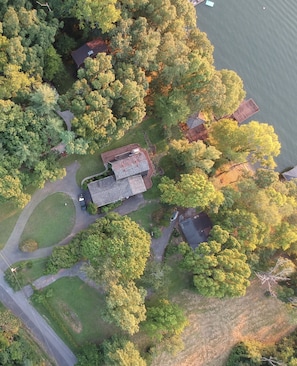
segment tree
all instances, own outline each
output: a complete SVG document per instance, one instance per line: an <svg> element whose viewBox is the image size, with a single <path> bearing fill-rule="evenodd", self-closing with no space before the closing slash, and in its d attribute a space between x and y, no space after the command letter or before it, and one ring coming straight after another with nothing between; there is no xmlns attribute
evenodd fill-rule
<svg viewBox="0 0 297 366"><path fill-rule="evenodd" d="M139 351L136 349L134 344L130 341L122 337L115 337L110 340L104 342L103 345L104 360L104 364L108 366L146 366L146 362L140 355Z"/></svg>
<svg viewBox="0 0 297 366"><path fill-rule="evenodd" d="M89 259L91 268L90 273L93 278L99 282L103 281L108 284L113 281L117 280L126 283L132 280L139 278L143 273L147 259L150 253L150 235L146 232L127 216L121 216L115 213L111 213L90 226L88 230L82 234L81 238L82 254L83 257Z"/></svg>
<svg viewBox="0 0 297 366"><path fill-rule="evenodd" d="M73 11L74 15L80 22L80 27L83 28L87 25L92 28L100 28L103 33L109 31L114 27L114 23L120 19L120 10L116 6L116 0L78 0L75 7Z"/></svg>
<svg viewBox="0 0 297 366"><path fill-rule="evenodd" d="M223 119L212 124L209 133L209 141L211 145L215 146L218 150L222 152L222 156L229 161L240 163L248 160L252 163L259 163L261 166L271 168L275 167L274 157L278 156L280 152L280 144L272 126L265 123L260 123L256 121L252 121L247 124L239 126L236 121L228 119ZM228 143L226 143L226 136L228 136Z"/></svg>
<svg viewBox="0 0 297 366"><path fill-rule="evenodd" d="M52 111L54 110L57 104L58 96L57 92L47 84L42 84L36 91L36 92L32 94L31 99L32 106L37 113L41 116L47 115Z"/></svg>
<svg viewBox="0 0 297 366"><path fill-rule="evenodd" d="M225 297L243 296L249 284L249 279L251 272L247 262L247 256L239 251L240 245L236 239L227 232L214 227L210 234L214 233L214 239L212 238L206 243L201 243L194 251L185 243L180 246L180 250L184 257L183 263L186 269L193 273L193 279L194 285L200 294L204 296Z"/></svg>
<svg viewBox="0 0 297 366"><path fill-rule="evenodd" d="M269 271L260 273L261 272L256 272L256 275L260 281L262 285L266 284L267 285L267 289L269 292L271 296L276 297L276 293L274 289L275 285L279 282L287 281L290 280L290 276L294 271L295 273L295 266L293 262L289 259L287 258L279 257L276 262L273 268L272 267Z"/></svg>
<svg viewBox="0 0 297 366"><path fill-rule="evenodd" d="M57 52L53 46L51 46L46 50L45 54L44 69L44 78L49 81L50 81L54 80L57 75L62 73L64 70L64 66L61 57Z"/></svg>
<svg viewBox="0 0 297 366"><path fill-rule="evenodd" d="M173 335L181 336L184 329L188 324L188 320L183 311L178 305L173 303L165 299L161 299L155 304L147 307L147 315L146 320L143 324L143 328L148 335L155 341L160 342L165 339L171 338Z"/></svg>
<svg viewBox="0 0 297 366"><path fill-rule="evenodd" d="M104 317L108 322L113 322L124 331L131 335L137 333L139 329L139 323L146 319L146 309L144 303L146 292L144 289L138 289L133 281L131 281L122 286L122 284L110 283L107 296L106 297L106 305L107 309Z"/></svg>
<svg viewBox="0 0 297 366"><path fill-rule="evenodd" d="M186 96L184 92L176 90L169 93L169 95L165 96L164 95L158 96L155 102L155 110L157 114L161 117L163 123L167 126L177 125L178 123L186 120L190 113L190 110L187 104L186 100Z"/></svg>
<svg viewBox="0 0 297 366"><path fill-rule="evenodd" d="M253 251L262 245L267 235L267 227L261 223L261 222L255 214L244 209L237 209L233 207L229 210L223 209L219 211L218 215L216 217L216 224L220 225L221 228L225 230L239 241L240 245L241 251L245 252L249 252Z"/></svg>
<svg viewBox="0 0 297 366"><path fill-rule="evenodd" d="M207 146L203 141L199 140L195 142L190 143L187 139L182 139L180 140L172 140L170 144L170 148L169 152L171 157L175 160L176 164L181 167L184 168L187 173L191 173L195 171L196 168L200 169L206 173L210 173L211 169L215 163L216 159L217 161L222 153L212 146Z"/></svg>
<svg viewBox="0 0 297 366"><path fill-rule="evenodd" d="M195 173L191 174L182 174L180 181L176 182L167 177L163 177L158 187L161 192L161 200L166 203L186 207L199 207L200 209L204 209L210 205L220 206L223 201L223 196L221 192L217 191L211 182L202 174Z"/></svg>
<svg viewBox="0 0 297 366"><path fill-rule="evenodd" d="M219 118L229 115L236 111L240 104L243 100L245 98L246 92L244 91L243 82L236 72L229 70L224 69L219 71L221 75L222 82L225 87L225 93L224 98L221 105L213 108L214 114Z"/></svg>

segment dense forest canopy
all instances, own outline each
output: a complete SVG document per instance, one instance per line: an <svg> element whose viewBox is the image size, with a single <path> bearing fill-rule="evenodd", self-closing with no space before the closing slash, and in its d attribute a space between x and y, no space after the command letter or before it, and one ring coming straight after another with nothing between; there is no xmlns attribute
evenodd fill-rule
<svg viewBox="0 0 297 366"><path fill-rule="evenodd" d="M46 181L63 177L65 171L59 163L60 155L54 147L62 142L68 154L84 154L93 153L124 136L127 131L141 123L148 116L152 116L161 126L168 147L163 152L173 171L166 171L158 186L161 203L182 209L193 208L206 211L214 223L208 240L193 251L186 242L179 245L179 255L182 269L192 276L192 284L199 294L212 297L243 296L253 275L267 271L274 267L280 257L289 257L292 263L296 261L297 249L297 187L295 182L283 182L272 169L276 166L274 159L280 152L280 144L272 126L255 121L241 125L229 118L246 96L241 78L233 70L217 70L214 65L213 48L206 35L196 27L196 12L189 0L64 0L52 0L45 4L28 0L0 0L0 202L10 201L23 208L30 200L28 188L42 187ZM55 248L48 262L48 274L62 267L70 267L79 260L87 260L87 275L104 288L106 304L105 320L116 325L126 336L133 335L142 329L151 341L181 346L180 336L188 321L182 310L164 296L146 305L146 292L138 282L145 271L150 248L150 235L129 218L110 214L76 236L69 246ZM144 361L131 341L124 337L109 340L99 347L88 346L89 353L82 351L79 362L117 364L118 360L135 360L135 364L144 365ZM169 139L171 129L180 127L190 115L203 111L208 138L203 141L190 142L184 138ZM98 38L103 39L109 50L85 59L82 67L77 70L70 53L87 42ZM223 184L219 176L243 163L252 163L259 168L241 174L232 184ZM296 280L292 285L281 283L283 301L290 302L297 294ZM60 110L70 110L74 115L71 132L67 130L57 113ZM10 340L2 338L6 353Z"/></svg>
<svg viewBox="0 0 297 366"><path fill-rule="evenodd" d="M11 200L22 207L30 200L25 188L31 185L41 187L46 180L62 177L65 172L58 165L58 155L52 148L61 142L65 143L67 152L83 154L94 151L123 135L128 129L140 123L148 112L154 112L162 124L170 126L185 120L189 114L198 110L215 111L218 115L237 108L245 94L241 79L232 71L215 69L213 62L213 48L205 34L196 28L196 17L194 7L187 0L149 1L143 0L117 2L113 0L82 2L52 0L48 5L27 0L1 2L0 19L0 58L1 148L2 156L0 168L1 181L0 200ZM95 59L86 58L84 67L75 72L70 53L85 42L93 39L101 36L109 45L109 55L100 52ZM75 116L71 133L65 130L62 122L55 112L59 108L72 110ZM61 79L71 80L68 89L61 89Z"/></svg>

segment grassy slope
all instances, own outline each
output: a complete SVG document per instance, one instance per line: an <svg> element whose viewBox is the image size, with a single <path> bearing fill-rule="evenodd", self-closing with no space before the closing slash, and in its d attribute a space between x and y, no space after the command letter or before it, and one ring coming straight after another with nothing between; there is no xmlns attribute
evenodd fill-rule
<svg viewBox="0 0 297 366"><path fill-rule="evenodd" d="M186 309L190 322L190 326L186 328L183 337L186 349L174 357L167 354L163 354L156 358L151 366L195 366L223 366L232 347L241 340L248 339L256 339L264 342L268 344L276 341L293 330L296 326L296 320L297 316L295 313L295 319L289 314L285 305L276 299L272 298L268 298L264 296L264 289L260 287L258 282L254 281L248 290L246 296L240 298L220 300L203 298L192 292L185 290L179 295L175 297L175 300Z"/></svg>

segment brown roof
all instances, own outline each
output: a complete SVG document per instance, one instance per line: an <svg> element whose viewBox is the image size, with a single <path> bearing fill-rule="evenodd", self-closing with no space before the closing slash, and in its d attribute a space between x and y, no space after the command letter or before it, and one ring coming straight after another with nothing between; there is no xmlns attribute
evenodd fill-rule
<svg viewBox="0 0 297 366"><path fill-rule="evenodd" d="M136 149L140 149L139 150L142 155L143 160L145 155L145 157L148 165L148 173L143 178L146 188L148 189L152 187L152 182L151 178L154 173L154 167L152 162L147 151L145 149L141 148L139 144L133 143L135 144L131 144L123 146L119 148L102 153L101 156L104 165L107 167L108 163L113 162L119 157L129 156L132 150ZM145 163L142 163L143 168Z"/></svg>
<svg viewBox="0 0 297 366"><path fill-rule="evenodd" d="M204 140L208 138L208 132L204 124L202 124L190 129L186 132L186 137L190 143L191 142L192 142L200 140Z"/></svg>
<svg viewBox="0 0 297 366"><path fill-rule="evenodd" d="M94 57L99 53L105 52L106 54L108 51L108 44L103 39L99 38L88 42L76 50L72 52L71 53L72 56L78 68L82 66L84 62L87 57Z"/></svg>
<svg viewBox="0 0 297 366"><path fill-rule="evenodd" d="M117 180L129 177L134 175L141 174L145 175L149 169L149 165L147 159L145 155L142 151L138 150L138 152L133 154L129 153L129 155L125 156L121 159L111 162L112 169L114 173Z"/></svg>
<svg viewBox="0 0 297 366"><path fill-rule="evenodd" d="M238 109L233 113L232 117L239 123L241 123L259 111L259 107L258 106L254 101L254 100L250 98L251 99L245 100L240 104L240 105Z"/></svg>
<svg viewBox="0 0 297 366"><path fill-rule="evenodd" d="M143 179L141 175L136 175L120 180L116 180L114 176L109 176L105 178L89 183L88 187L93 203L100 207L113 203L146 191L146 188Z"/></svg>

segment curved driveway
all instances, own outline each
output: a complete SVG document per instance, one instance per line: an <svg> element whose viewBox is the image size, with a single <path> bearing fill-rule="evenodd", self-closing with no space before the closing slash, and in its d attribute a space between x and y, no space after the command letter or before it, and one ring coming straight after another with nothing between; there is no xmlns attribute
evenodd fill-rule
<svg viewBox="0 0 297 366"><path fill-rule="evenodd" d="M31 200L21 213L11 234L4 248L0 253L0 298L4 305L23 321L37 341L58 366L73 366L76 362L76 358L72 351L66 345L57 335L43 318L29 302L24 290L14 292L4 279L4 271L14 263L23 260L46 257L51 254L53 247L40 249L32 253L24 253L19 250L18 246L21 235L29 218L38 204L49 195L57 192L61 192L70 196L73 200L76 211L76 218L74 226L70 235L62 240L58 245L67 244L75 234L86 228L97 219L99 215L91 216L86 211L82 211L79 203L77 199L78 195L81 191L80 187L76 184L76 173L80 165L76 162L66 168L66 175L64 178L54 182L47 182L44 187L33 194ZM123 202L121 206L115 210L122 215L136 210L141 205L145 203L142 195L137 195ZM163 252L168 241L169 236L173 228L171 224L163 238L157 241L153 240L152 247L157 260L161 260Z"/></svg>

